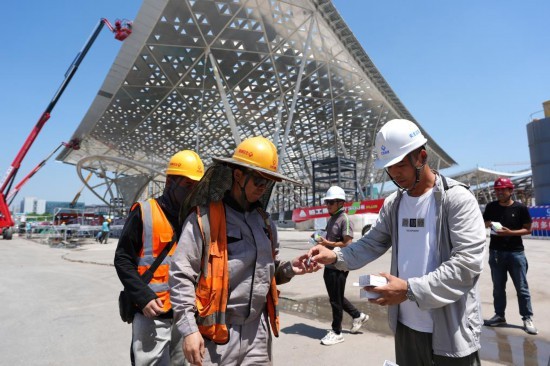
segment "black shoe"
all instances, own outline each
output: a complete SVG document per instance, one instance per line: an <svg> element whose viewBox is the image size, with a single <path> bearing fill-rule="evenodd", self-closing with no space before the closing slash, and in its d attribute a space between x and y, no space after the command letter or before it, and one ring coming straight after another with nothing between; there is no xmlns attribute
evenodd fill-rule
<svg viewBox="0 0 550 366"><path fill-rule="evenodd" d="M483 321L485 326L490 326L492 327L501 325L506 324L506 319L503 317L498 315L494 315L491 319Z"/></svg>

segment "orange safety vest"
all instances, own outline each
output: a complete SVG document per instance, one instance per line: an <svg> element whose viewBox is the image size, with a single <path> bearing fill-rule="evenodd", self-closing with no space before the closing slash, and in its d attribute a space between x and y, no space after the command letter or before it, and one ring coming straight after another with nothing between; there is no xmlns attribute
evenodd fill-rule
<svg viewBox="0 0 550 366"><path fill-rule="evenodd" d="M150 267L161 252L174 238L174 231L170 223L159 205L155 199L150 199L144 202L133 204L132 211L138 204L140 207L143 226L142 237L143 246L139 254L138 267L138 271L141 276ZM163 302L163 310L166 312L171 309L170 295L168 282L169 276L169 269L172 257L178 243L175 242L169 252L155 271L153 277L148 285Z"/></svg>
<svg viewBox="0 0 550 366"><path fill-rule="evenodd" d="M226 323L225 314L227 306L229 281L226 226L224 205L222 201L210 202L208 222L203 222L199 208L197 206L197 218L203 241L203 254L201 271L196 289L197 323L200 333L205 337L218 344L226 344L229 340L229 335ZM267 298L267 310L273 334L278 337L280 327L278 309L277 310L279 293L273 276ZM260 213L264 219L271 240L274 240L266 213L259 209ZM208 240L204 233L209 231L210 235ZM275 259L275 253L273 248L273 256Z"/></svg>

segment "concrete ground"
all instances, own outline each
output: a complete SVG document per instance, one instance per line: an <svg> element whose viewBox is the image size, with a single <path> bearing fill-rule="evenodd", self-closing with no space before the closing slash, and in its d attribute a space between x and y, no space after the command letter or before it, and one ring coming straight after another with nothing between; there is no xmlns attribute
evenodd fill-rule
<svg viewBox="0 0 550 366"><path fill-rule="evenodd" d="M119 320L117 300L121 287L112 264L117 239L109 239L108 245L100 245L91 240L82 242L74 248L53 247L15 236L12 241L0 240L0 267L4 276L0 286L1 301L0 306L0 365L128 365L131 326ZM319 341L330 327L331 315L321 272L297 277L281 287L281 336L274 341L274 365L314 364L319 365L381 365L387 360L394 361L393 339L387 326L386 309L359 299L358 288L350 286L361 274L374 273L389 270L389 255L385 255L363 269L349 273L346 296L362 310L370 315L370 319L359 334L344 333L345 342L334 346L322 346ZM528 276L535 316L534 321L539 330L539 335L529 335L522 331L514 287L509 282L508 291L507 327L483 328L481 356L483 365L550 365L550 289L547 285L547 259L550 252L550 240L525 239L526 251L529 262ZM283 259L290 259L306 251L309 247L307 240L310 233L293 230L279 230ZM487 319L493 315L490 272L487 264L480 280L483 316ZM349 328L352 319L344 315L344 328Z"/></svg>

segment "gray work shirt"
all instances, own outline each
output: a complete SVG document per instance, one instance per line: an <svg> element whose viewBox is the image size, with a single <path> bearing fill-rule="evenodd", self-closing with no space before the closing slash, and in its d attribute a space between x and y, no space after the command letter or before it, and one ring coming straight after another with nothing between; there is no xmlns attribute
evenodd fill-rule
<svg viewBox="0 0 550 366"><path fill-rule="evenodd" d="M247 211L238 211L224 203L226 221L229 282L229 296L226 312L226 324L245 324L253 321L264 312L267 294L269 290L272 278L276 275L277 283L287 282L294 275L289 262L283 263L276 267L277 260L273 260L273 249L277 256L279 247L276 226L270 221L274 238L275 248L273 248L266 229L265 221L257 210ZM172 307L179 331L186 336L199 330L195 320L195 286L200 269L203 248L202 237L197 220L197 216L194 211L188 217L183 226L182 234L172 260L169 280ZM201 213L206 208L201 208Z"/></svg>
<svg viewBox="0 0 550 366"><path fill-rule="evenodd" d="M349 218L349 216L345 213L343 208L342 208L330 217L327 223L326 230L326 239L332 242L336 242L341 241L342 243L347 235L353 238L353 225ZM329 264L324 266L327 268L336 269L334 265ZM333 249L332 247L328 247L329 249Z"/></svg>

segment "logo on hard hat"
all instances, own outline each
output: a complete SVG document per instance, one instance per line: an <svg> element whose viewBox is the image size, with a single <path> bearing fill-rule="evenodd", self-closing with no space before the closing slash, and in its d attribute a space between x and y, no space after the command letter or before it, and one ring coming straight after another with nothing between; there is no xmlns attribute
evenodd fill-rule
<svg viewBox="0 0 550 366"><path fill-rule="evenodd" d="M419 129L416 129L418 130L412 132L412 133L409 134L409 137L412 138L420 134L421 133Z"/></svg>
<svg viewBox="0 0 550 366"><path fill-rule="evenodd" d="M238 151L239 154L244 155L249 157L249 158L253 156L253 152L240 148Z"/></svg>
<svg viewBox="0 0 550 366"><path fill-rule="evenodd" d="M382 145L380 149L381 149L381 155L385 155L390 153L389 149L388 151L387 148L384 146L386 145Z"/></svg>
<svg viewBox="0 0 550 366"><path fill-rule="evenodd" d="M170 161L170 166L173 167L180 167L181 165L181 163L171 162Z"/></svg>

